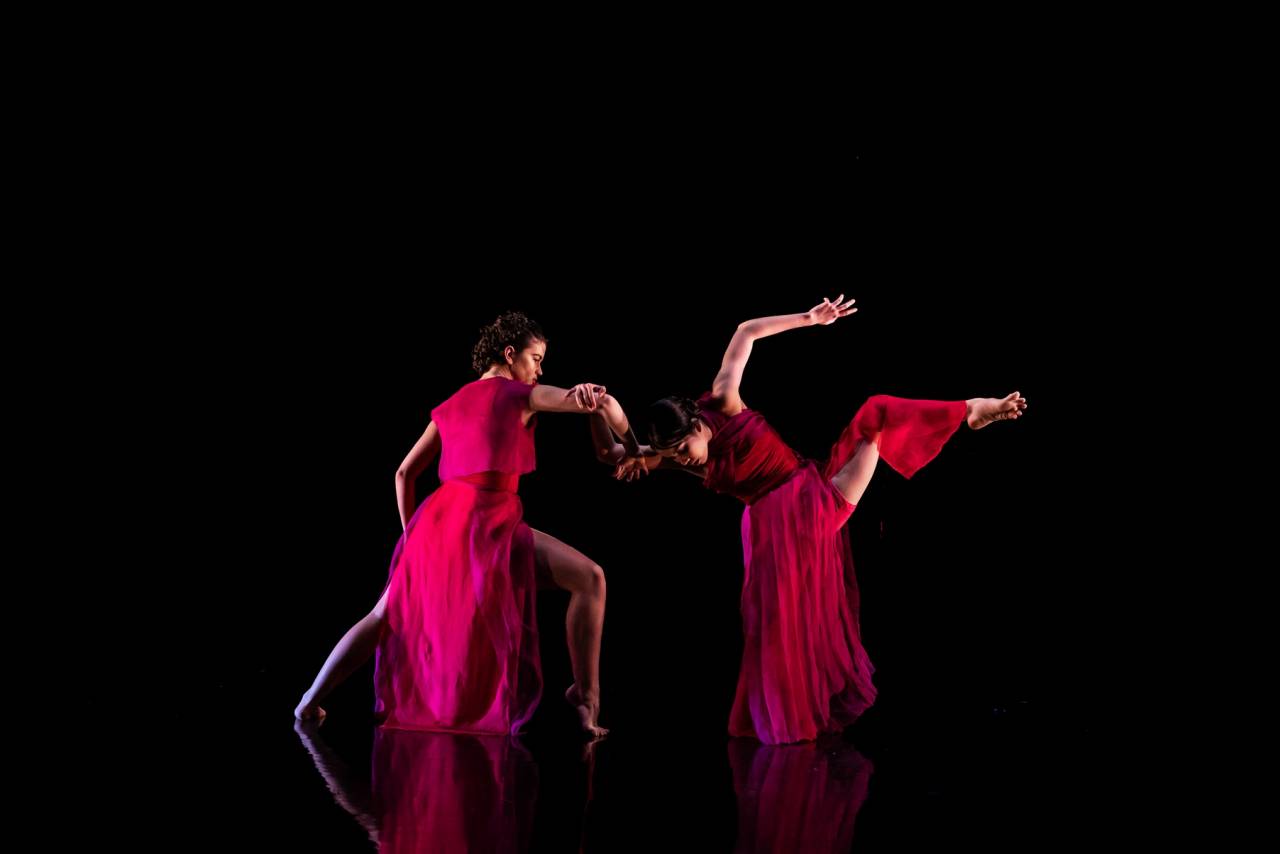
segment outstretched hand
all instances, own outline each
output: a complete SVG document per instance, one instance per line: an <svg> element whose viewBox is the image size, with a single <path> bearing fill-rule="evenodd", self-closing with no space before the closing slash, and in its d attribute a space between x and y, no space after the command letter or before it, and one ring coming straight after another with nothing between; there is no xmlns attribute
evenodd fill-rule
<svg viewBox="0 0 1280 854"><path fill-rule="evenodd" d="M631 481L647 475L661 463L661 457L649 450L646 446L642 446L643 453L639 456L628 457L616 466L614 478L621 481Z"/></svg>
<svg viewBox="0 0 1280 854"><path fill-rule="evenodd" d="M856 300L850 299L844 303L844 295L840 294L834 302L829 299L824 298L823 302L815 306L807 312L810 323L814 325L830 325L840 318L858 311L852 307Z"/></svg>

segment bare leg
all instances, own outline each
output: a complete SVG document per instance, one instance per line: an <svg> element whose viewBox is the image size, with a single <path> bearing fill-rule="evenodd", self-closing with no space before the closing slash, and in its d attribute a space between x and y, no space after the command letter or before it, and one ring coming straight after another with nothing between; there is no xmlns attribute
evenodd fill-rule
<svg viewBox="0 0 1280 854"><path fill-rule="evenodd" d="M857 504L864 493L874 473L879 454L876 443L861 441L852 457L830 480L850 504ZM1027 407L1027 402L1017 391L1002 398L974 398L966 401L966 422L971 429L978 430L998 420L1015 420L1022 415Z"/></svg>
<svg viewBox="0 0 1280 854"><path fill-rule="evenodd" d="M857 504L865 491L874 473L879 457L879 450L875 443L863 440L858 443L857 449L851 458L830 480L850 504Z"/></svg>
<svg viewBox="0 0 1280 854"><path fill-rule="evenodd" d="M966 422L971 429L978 430L998 420L1015 420L1022 415L1027 406L1026 400L1016 391L1003 398L975 398L966 401Z"/></svg>
<svg viewBox="0 0 1280 854"><path fill-rule="evenodd" d="M326 712L317 704L367 661L375 652L384 621L388 587L372 611L351 628L338 643L328 657L311 686L295 709L295 717L300 720L325 717Z"/></svg>
<svg viewBox="0 0 1280 854"><path fill-rule="evenodd" d="M606 588L604 573L600 566L572 547L541 531L533 530L537 562L558 587L570 591L571 597L566 618L566 635L575 682L565 693L566 700L577 710L583 731L592 736L607 735L607 730L598 726L599 702L599 661L605 610Z"/></svg>
<svg viewBox="0 0 1280 854"><path fill-rule="evenodd" d="M294 727L305 749L311 754L317 770L338 804L353 816L369 835L370 840L377 846L379 840L379 822L373 806L373 800L368 781L352 771L335 751L328 746L318 734L318 720L296 720Z"/></svg>

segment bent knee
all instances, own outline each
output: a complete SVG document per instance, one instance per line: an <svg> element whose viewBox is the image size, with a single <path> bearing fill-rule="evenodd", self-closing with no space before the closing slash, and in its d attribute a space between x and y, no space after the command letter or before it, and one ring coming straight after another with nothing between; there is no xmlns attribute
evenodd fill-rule
<svg viewBox="0 0 1280 854"><path fill-rule="evenodd" d="M585 592L603 595L606 588L606 583L605 574L603 568L597 564L592 563L584 577Z"/></svg>
<svg viewBox="0 0 1280 854"><path fill-rule="evenodd" d="M884 394L878 394L872 396L867 399L867 404L878 408L882 410L892 401L896 399L893 396Z"/></svg>

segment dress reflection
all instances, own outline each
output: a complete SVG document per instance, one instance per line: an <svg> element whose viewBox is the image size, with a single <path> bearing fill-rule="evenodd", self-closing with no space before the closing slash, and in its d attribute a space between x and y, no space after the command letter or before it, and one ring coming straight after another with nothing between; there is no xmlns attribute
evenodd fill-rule
<svg viewBox="0 0 1280 854"><path fill-rule="evenodd" d="M847 852L852 850L855 819L867 796L874 765L854 747L838 738L784 745L765 745L754 739L731 739L728 750L738 810L738 837L735 852Z"/></svg>
<svg viewBox="0 0 1280 854"><path fill-rule="evenodd" d="M526 749L514 737L375 729L371 775L354 771L322 740L314 724L296 722L295 729L337 803L365 829L380 852L457 851L461 852L528 851L538 790L538 767Z"/></svg>

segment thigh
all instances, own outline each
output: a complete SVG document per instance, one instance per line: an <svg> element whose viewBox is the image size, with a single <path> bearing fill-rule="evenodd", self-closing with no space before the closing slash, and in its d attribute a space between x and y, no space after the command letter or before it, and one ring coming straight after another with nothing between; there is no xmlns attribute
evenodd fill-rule
<svg viewBox="0 0 1280 854"><path fill-rule="evenodd" d="M534 538L536 575L540 588L552 587L574 591L588 590L596 583L600 570L599 566L580 551L550 535L532 528Z"/></svg>

